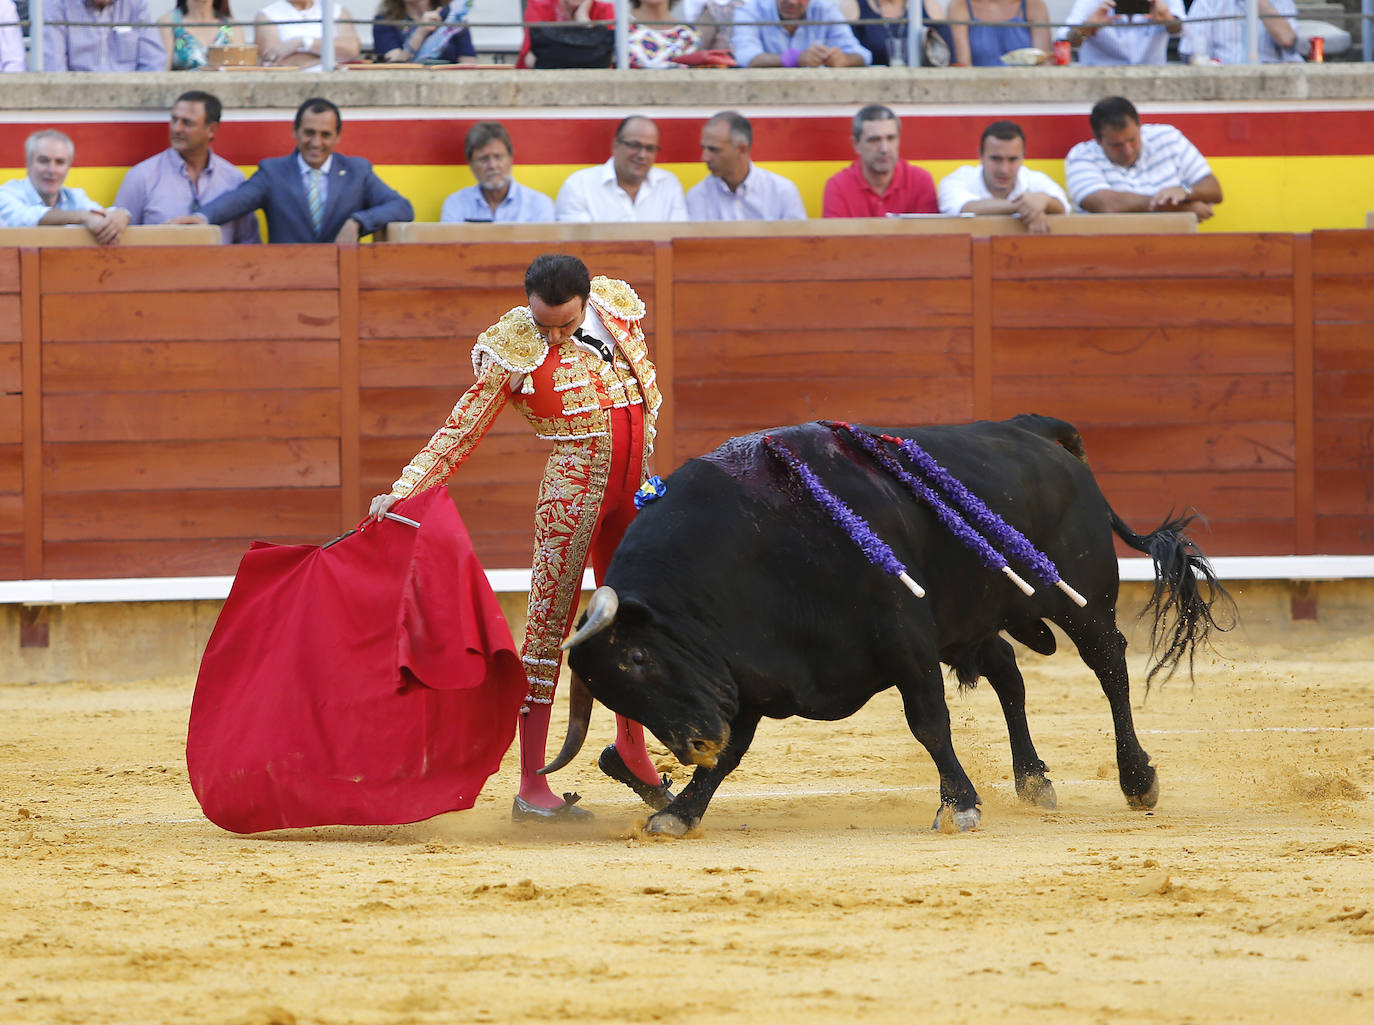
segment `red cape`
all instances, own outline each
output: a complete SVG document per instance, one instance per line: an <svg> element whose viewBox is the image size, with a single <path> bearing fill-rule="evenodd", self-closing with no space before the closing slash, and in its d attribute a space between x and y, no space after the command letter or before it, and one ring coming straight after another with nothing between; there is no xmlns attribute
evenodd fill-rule
<svg viewBox="0 0 1374 1025"><path fill-rule="evenodd" d="M470 807L510 745L528 685L511 634L446 489L437 488L394 505L393 511L421 522L420 529L388 520L327 546L254 544L243 559L201 662L189 720L187 759L191 785L208 819L237 833L328 824L394 824Z"/></svg>

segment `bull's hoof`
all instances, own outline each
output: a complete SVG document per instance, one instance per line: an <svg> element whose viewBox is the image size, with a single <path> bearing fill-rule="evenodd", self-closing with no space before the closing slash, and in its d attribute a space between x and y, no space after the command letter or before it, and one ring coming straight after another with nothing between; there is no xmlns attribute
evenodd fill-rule
<svg viewBox="0 0 1374 1025"><path fill-rule="evenodd" d="M683 837L691 828L691 824L685 821L672 812L662 811L650 817L646 825L646 831L652 834L676 837Z"/></svg>
<svg viewBox="0 0 1374 1025"><path fill-rule="evenodd" d="M1150 772L1151 779L1149 787L1142 793L1134 794L1126 793L1127 802L1129 807L1135 810L1149 811L1156 806L1160 793L1158 775L1151 767Z"/></svg>
<svg viewBox="0 0 1374 1025"><path fill-rule="evenodd" d="M1042 775L1035 774L1024 777L1016 781L1016 790L1019 797L1023 802L1048 810L1054 810L1057 806L1057 795L1050 781Z"/></svg>
<svg viewBox="0 0 1374 1025"><path fill-rule="evenodd" d="M941 805L932 825L932 830L948 834L970 831L975 829L979 826L981 819L981 814L977 806L964 810L960 810L948 805Z"/></svg>

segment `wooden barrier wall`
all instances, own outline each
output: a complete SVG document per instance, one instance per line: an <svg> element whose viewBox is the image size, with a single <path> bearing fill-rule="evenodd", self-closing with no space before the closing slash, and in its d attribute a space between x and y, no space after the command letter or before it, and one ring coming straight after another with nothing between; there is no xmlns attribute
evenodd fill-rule
<svg viewBox="0 0 1374 1025"><path fill-rule="evenodd" d="M821 416L897 425L1043 412L1075 422L1112 504L1138 528L1154 527L1168 510L1196 506L1211 520L1200 541L1211 554L1374 554L1374 231L1293 235L689 239L563 244L598 272L631 280L649 305L648 333L667 401L656 468L660 473L738 433ZM66 250L0 249L0 578L227 574L252 538L320 542L356 523L369 496L385 489L471 381L470 344L477 333L522 298L522 271L544 243ZM527 566L533 492L547 451L509 410L450 485L486 566Z"/></svg>

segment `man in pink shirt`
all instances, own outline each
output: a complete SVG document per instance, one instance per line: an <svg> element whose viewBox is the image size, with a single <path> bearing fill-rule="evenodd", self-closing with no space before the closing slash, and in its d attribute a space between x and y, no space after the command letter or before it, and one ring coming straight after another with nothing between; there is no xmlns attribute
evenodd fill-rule
<svg viewBox="0 0 1374 1025"><path fill-rule="evenodd" d="M890 214L939 212L936 188L929 172L900 159L900 123L893 111L885 106L872 104L861 109L854 117L852 124L852 140L858 159L828 180L824 189L822 217L880 217Z"/></svg>

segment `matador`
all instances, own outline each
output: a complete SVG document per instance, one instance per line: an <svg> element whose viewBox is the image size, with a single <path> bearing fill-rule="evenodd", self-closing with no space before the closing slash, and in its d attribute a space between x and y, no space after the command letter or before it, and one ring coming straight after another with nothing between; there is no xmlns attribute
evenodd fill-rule
<svg viewBox="0 0 1374 1025"><path fill-rule="evenodd" d="M591 278L583 262L567 254L544 254L534 260L524 276L528 305L512 309L479 336L471 354L476 381L458 401L446 422L404 469L389 494L373 498L368 517L380 520L394 501L445 483L474 449L509 402L526 417L538 437L554 443L538 490L527 626L521 655L530 687L520 719L520 788L511 813L516 821L584 818L591 813L575 806L576 795L555 796L542 774L551 708L562 658L559 646L571 626L588 560L598 585L635 510L634 495L646 478L661 399L641 326L646 306L627 283L603 277ZM616 739L598 759L602 771L629 786L652 807L661 808L671 800L667 776L659 776L645 749L643 728L618 715Z"/></svg>

